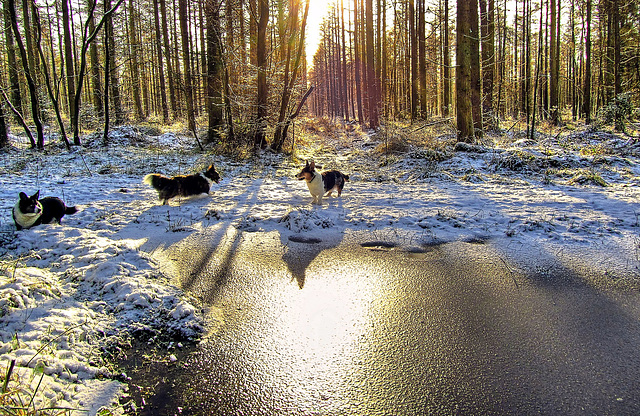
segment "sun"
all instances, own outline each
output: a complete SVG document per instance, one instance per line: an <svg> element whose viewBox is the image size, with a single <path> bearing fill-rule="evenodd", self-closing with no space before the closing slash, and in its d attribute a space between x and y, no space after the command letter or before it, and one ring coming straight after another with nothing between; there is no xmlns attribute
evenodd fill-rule
<svg viewBox="0 0 640 416"><path fill-rule="evenodd" d="M309 11L307 19L306 34L305 38L306 40L306 50L307 68L310 69L313 64L313 57L317 50L320 43L321 37L320 29L322 21L327 15L330 9L334 6L335 2L329 2L322 0L310 0L309 7Z"/></svg>

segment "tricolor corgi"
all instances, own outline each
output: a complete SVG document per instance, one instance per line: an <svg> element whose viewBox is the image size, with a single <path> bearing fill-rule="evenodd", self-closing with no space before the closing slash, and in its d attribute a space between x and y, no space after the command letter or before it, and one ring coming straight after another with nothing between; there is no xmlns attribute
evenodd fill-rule
<svg viewBox="0 0 640 416"><path fill-rule="evenodd" d="M307 160L306 165L296 177L299 180L305 180L308 186L310 193L313 198L313 203L318 204L322 204L322 196L331 196L333 191L337 191L339 197L340 196L344 186L345 182L349 180L349 176L342 173L336 170L332 170L320 173L316 172L314 161L308 162Z"/></svg>
<svg viewBox="0 0 640 416"><path fill-rule="evenodd" d="M27 229L37 225L55 222L59 224L64 215L70 215L76 213L78 209L74 206L68 208L61 199L56 197L45 197L39 200L39 190L35 194L29 197L24 192L20 192L18 201L15 205L12 212L13 217L17 230Z"/></svg>
<svg viewBox="0 0 640 416"><path fill-rule="evenodd" d="M167 204L168 200L174 197L179 196L185 197L197 195L204 193L209 193L212 182L219 183L220 177L213 165L210 165L206 171L197 174L187 175L178 175L173 177L169 177L159 174L149 174L145 176L143 182L151 186L157 190L159 195L159 199L163 201L163 205Z"/></svg>

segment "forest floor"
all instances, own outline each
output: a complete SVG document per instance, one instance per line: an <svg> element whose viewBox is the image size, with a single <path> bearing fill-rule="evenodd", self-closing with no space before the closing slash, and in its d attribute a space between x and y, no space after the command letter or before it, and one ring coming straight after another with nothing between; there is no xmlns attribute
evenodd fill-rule
<svg viewBox="0 0 640 416"><path fill-rule="evenodd" d="M381 241L391 250L416 250L450 241L480 242L490 240L500 249L505 266L544 274L552 264L564 263L589 270L593 286L605 290L640 291L640 143L637 130L625 135L608 129L594 130L578 124L538 133L532 142L517 128L487 135L476 145L457 144L451 126L389 126L374 134L349 123L336 126L326 120L310 120L296 127L295 155L281 155L266 151L256 157L222 156L212 148L200 151L192 138L174 132L127 126L113 129L106 147L96 135L85 136L84 145L68 151L58 142L48 142L44 151L30 150L23 136L13 136L0 158L0 377L10 376L0 406L27 405L69 410L69 414L119 414L131 411L132 401L127 401L127 377L113 364L136 340L156 349L155 359L175 365L181 348L200 339L216 321L196 294L182 291L160 256L165 248L201 230L231 226L239 232L279 232L284 242L298 236L327 240L347 237ZM145 174L157 172L169 175L192 173L203 169L213 162L223 178L209 196L173 199L167 206L160 205L155 191L141 182ZM20 191L32 194L39 189L42 196L54 195L79 208L79 213L64 217L61 225L44 225L16 232L11 213ZM337 169L351 176L341 198L325 198L323 206L313 206L306 185L294 178L305 161L312 159L325 170Z"/></svg>

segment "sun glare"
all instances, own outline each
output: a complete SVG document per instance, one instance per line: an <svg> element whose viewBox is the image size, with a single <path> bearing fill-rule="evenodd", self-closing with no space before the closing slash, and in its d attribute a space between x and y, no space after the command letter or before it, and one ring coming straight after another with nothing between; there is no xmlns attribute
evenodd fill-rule
<svg viewBox="0 0 640 416"><path fill-rule="evenodd" d="M313 64L313 56L316 52L321 38L320 28L322 21L327 15L330 8L330 3L322 0L310 0L309 7L309 11L307 19L306 35L306 51L307 67L310 69Z"/></svg>

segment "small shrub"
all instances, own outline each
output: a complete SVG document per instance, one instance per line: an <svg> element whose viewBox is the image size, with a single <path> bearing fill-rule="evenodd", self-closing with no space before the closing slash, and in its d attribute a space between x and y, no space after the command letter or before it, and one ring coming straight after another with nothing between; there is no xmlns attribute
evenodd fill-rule
<svg viewBox="0 0 640 416"><path fill-rule="evenodd" d="M596 172L590 169L579 170L575 176L569 180L569 184L591 184L598 185L604 187L608 186L607 182Z"/></svg>
<svg viewBox="0 0 640 416"><path fill-rule="evenodd" d="M616 130L623 132L625 132L625 122L633 113L633 105L630 93L623 93L618 95L607 105L599 111L598 116L599 121L603 124L607 124L614 123Z"/></svg>

